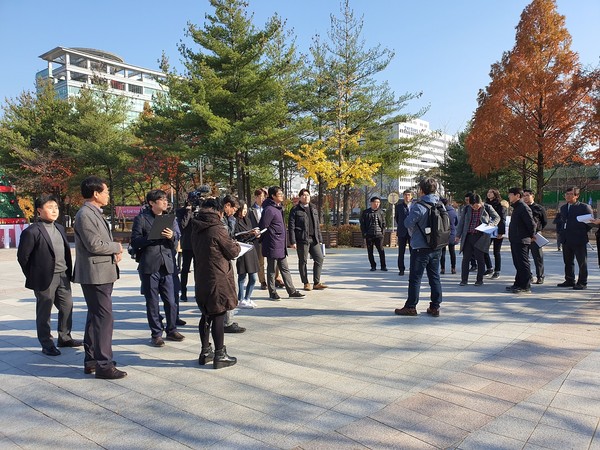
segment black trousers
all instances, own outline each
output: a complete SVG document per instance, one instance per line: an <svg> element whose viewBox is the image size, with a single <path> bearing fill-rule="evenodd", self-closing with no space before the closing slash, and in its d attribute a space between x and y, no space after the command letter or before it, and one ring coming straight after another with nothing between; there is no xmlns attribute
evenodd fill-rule
<svg viewBox="0 0 600 450"><path fill-rule="evenodd" d="M72 316L73 305L70 282L65 272L60 273L55 273L49 287L43 291L34 291L37 300L36 305L36 320L37 336L40 343L43 348L49 348L55 345L51 336L51 313L53 304L58 310L58 341L59 343L71 340Z"/></svg>
<svg viewBox="0 0 600 450"><path fill-rule="evenodd" d="M482 282L485 270L484 253L480 250L475 248L475 244L481 235L477 234L467 234L463 240L461 246L461 248L463 255L461 266L461 281L466 283L468 281L469 271L469 266L472 259L475 259L477 263L477 272L476 281Z"/></svg>
<svg viewBox="0 0 600 450"><path fill-rule="evenodd" d="M188 278L192 261L194 257L192 249L188 250L184 249L182 252L181 278L180 286L181 294L185 299L187 296L187 290Z"/></svg>
<svg viewBox="0 0 600 450"><path fill-rule="evenodd" d="M530 249L536 272L536 278L540 278L544 277L544 265L543 248L534 243L530 244Z"/></svg>
<svg viewBox="0 0 600 450"><path fill-rule="evenodd" d="M511 254L516 271L514 285L512 286L523 289L530 289L531 276L529 256L529 250L530 244L524 244L520 242L511 242Z"/></svg>
<svg viewBox="0 0 600 450"><path fill-rule="evenodd" d="M366 240L368 256L371 268L376 268L376 264L373 253L373 247L375 246L379 254L380 259L380 263L381 269L386 268L385 253L383 247L383 236L375 237L371 237L367 236Z"/></svg>
<svg viewBox="0 0 600 450"><path fill-rule="evenodd" d="M579 245L574 245L566 243L566 242L562 244L563 250L563 259L565 267L565 281L569 283L575 283L575 275L574 262L576 258L579 268L579 272L577 282L577 284L583 285L587 285L588 274L587 263L587 244Z"/></svg>
<svg viewBox="0 0 600 450"><path fill-rule="evenodd" d="M398 254L398 268L399 272L405 271L405 266L404 262L405 252L408 244L410 250L410 236L408 233L404 236L397 236Z"/></svg>
<svg viewBox="0 0 600 450"><path fill-rule="evenodd" d="M85 327L84 342L84 347L85 353L84 362L85 366L91 367L95 365L98 369L109 369L113 364L112 340L113 330L112 293L113 287L113 283L108 283L99 285L87 284L81 284L88 310Z"/></svg>
<svg viewBox="0 0 600 450"><path fill-rule="evenodd" d="M455 248L456 244L450 244L447 246L448 248L448 252L450 256L451 269L455 269L456 267L456 253ZM446 263L445 265L446 248L447 247L443 247L441 253L440 262L440 266L441 270L445 271Z"/></svg>
<svg viewBox="0 0 600 450"><path fill-rule="evenodd" d="M494 266L493 268L495 272L501 272L501 248L503 239L496 239L495 237L492 241L494 260ZM490 269L492 268L491 256L487 252L485 255L485 263L487 268Z"/></svg>

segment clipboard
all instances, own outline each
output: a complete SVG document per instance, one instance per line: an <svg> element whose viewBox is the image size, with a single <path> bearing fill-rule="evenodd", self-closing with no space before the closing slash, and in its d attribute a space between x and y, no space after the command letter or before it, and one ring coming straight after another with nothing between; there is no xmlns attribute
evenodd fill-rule
<svg viewBox="0 0 600 450"><path fill-rule="evenodd" d="M175 214L164 214L162 215L155 216L153 224L148 237L149 240L153 240L164 239L164 238L161 234L164 229L168 228L173 229L173 225L175 218Z"/></svg>

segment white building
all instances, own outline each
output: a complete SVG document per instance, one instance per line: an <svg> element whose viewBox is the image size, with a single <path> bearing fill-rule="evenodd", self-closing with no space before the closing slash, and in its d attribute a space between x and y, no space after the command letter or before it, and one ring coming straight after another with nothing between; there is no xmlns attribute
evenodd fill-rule
<svg viewBox="0 0 600 450"><path fill-rule="evenodd" d="M445 160L445 156L449 145L454 138L450 135L433 131L429 127L429 122L418 119L414 119L408 122L399 123L393 124L392 138L397 139L414 137L418 135L430 136L432 139L426 144L417 149L417 154L414 158L409 158L400 165L400 169L404 170L406 173L398 178L398 191L400 194L407 189L413 189L417 181L416 177L419 171L432 169ZM443 195L443 188L440 190Z"/></svg>
<svg viewBox="0 0 600 450"><path fill-rule="evenodd" d="M59 98L65 99L70 96L77 95L82 87L91 87L93 83L98 77L106 80L109 84L109 92L129 98L130 107L128 112L129 120L136 118L143 110L145 101L152 104L154 95L167 89L159 82L165 79L163 72L151 70L125 63L123 59L111 53L94 49L57 47L39 56L47 62L47 68L36 73L36 80L53 79L55 89Z"/></svg>

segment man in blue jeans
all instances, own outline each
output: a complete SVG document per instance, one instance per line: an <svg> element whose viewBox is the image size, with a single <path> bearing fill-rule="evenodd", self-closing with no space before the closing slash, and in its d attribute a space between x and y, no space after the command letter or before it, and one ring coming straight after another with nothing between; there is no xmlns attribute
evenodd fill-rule
<svg viewBox="0 0 600 450"><path fill-rule="evenodd" d="M395 314L405 316L414 316L418 315L416 308L419 298L420 287L423 274L426 269L431 291L430 305L426 312L434 317L439 317L439 308L442 301L442 291L439 272L441 249L435 250L431 249L427 243L425 233L429 232L429 208L419 203L423 201L433 206L439 202L439 198L436 194L438 183L434 178L426 178L419 183L419 202L413 204L409 214L403 223L409 231L411 243L410 266L408 297L404 307L395 309Z"/></svg>

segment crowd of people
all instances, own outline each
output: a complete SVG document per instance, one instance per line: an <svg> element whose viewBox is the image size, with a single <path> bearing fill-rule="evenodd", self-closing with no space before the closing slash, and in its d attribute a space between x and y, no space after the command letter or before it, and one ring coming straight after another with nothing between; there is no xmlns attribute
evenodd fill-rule
<svg viewBox="0 0 600 450"><path fill-rule="evenodd" d="M141 293L144 297L151 345L163 348L165 340L179 342L185 339L177 327L186 324L179 316L179 301L188 302L188 277L193 262L194 274L194 297L201 313L198 328L201 344L198 361L200 365L212 364L217 369L236 364L236 358L228 355L224 342L224 333L243 333L246 329L233 320L236 308L257 308L252 296L257 283L268 292L270 301L280 301L277 288L284 288L290 298L302 298L306 295L294 286L287 259L289 247L295 249L298 257L298 270L304 291L327 289L321 278L325 252L319 222L319 213L307 189L300 189L298 202L291 210L285 224L282 188L274 185L267 190L260 188L254 192L255 202L250 206L233 196L198 198L197 192L191 193L185 205L173 214L168 214L169 204L166 192L154 189L146 194L146 206L134 220L131 233L130 254L137 260ZM117 368L112 353L113 316L112 309L112 286L119 277L119 263L123 256L123 246L114 240L102 210L109 202L109 189L102 179L91 175L81 182L81 193L85 202L74 219L75 260L73 264L65 230L57 221L59 210L58 198L45 194L34 201L38 220L22 232L17 257L26 279L25 285L35 293L37 336L44 354L55 357L62 354L58 347L84 347L84 373L103 379L121 379L128 374ZM496 189L488 189L485 201L475 192L466 193L464 206L459 210L438 194L438 181L429 177L420 182L416 199L408 189L395 207L398 243L398 276L406 275L405 254L409 248L408 286L407 301L394 312L402 316L416 316L422 278L426 274L431 290L427 314L439 318L442 298L440 275L446 273L445 254L449 253L451 274L457 273L456 246L459 242L462 255L459 285L467 286L470 272L476 272L474 286L483 286L485 277L499 279L501 270L501 246L507 234L515 273L514 282L505 289L514 295L530 292L532 283L543 284L545 280L542 231L548 222L546 210L534 201L534 192L516 187L508 190L508 205ZM593 224L600 225L600 219L593 219L592 207L579 201L579 188L573 187L565 191L566 202L556 214L557 238L563 253L565 280L557 286L581 290L587 287L587 255L588 233ZM380 197L372 197L368 208L361 214L360 227L365 240L371 272L378 269L373 250L378 250L380 270L387 271L383 241L386 225ZM83 342L71 337L73 301L70 282L81 283L87 311ZM58 341L56 346L51 333L50 317L53 304L58 310ZM441 244L434 238L439 229L432 229L434 211L443 212L437 223L445 240ZM530 253L533 258L536 277L534 281L530 265ZM313 260L311 285L308 267L309 258ZM575 259L579 271L575 277Z"/></svg>

